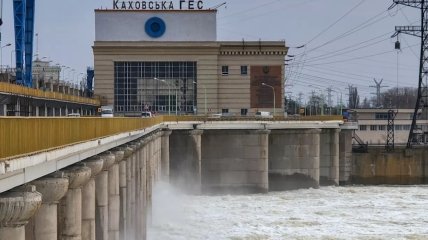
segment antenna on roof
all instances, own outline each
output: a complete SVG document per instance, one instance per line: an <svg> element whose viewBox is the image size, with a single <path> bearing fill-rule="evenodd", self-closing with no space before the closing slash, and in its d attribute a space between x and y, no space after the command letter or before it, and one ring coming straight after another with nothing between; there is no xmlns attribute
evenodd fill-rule
<svg viewBox="0 0 428 240"><path fill-rule="evenodd" d="M217 5L211 8L208 9L212 10L216 10L223 6L224 5L228 4L226 3L228 2L224 2L222 3ZM224 7L227 8L227 6Z"/></svg>

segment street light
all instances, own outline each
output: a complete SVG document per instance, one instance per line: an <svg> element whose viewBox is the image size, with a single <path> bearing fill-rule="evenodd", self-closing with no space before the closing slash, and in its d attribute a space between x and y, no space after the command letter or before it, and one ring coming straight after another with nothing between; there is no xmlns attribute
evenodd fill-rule
<svg viewBox="0 0 428 240"><path fill-rule="evenodd" d="M275 95L275 91L274 87L265 83L262 83L262 86L264 86L272 88L273 94L273 106L274 104L273 109L273 115L275 118L276 112L276 108L275 99L276 99Z"/></svg>
<svg viewBox="0 0 428 240"><path fill-rule="evenodd" d="M201 85L203 84L200 85L204 88L204 114L207 115L207 100L206 89L205 85ZM193 83L194 85L198 85L194 80Z"/></svg>
<svg viewBox="0 0 428 240"><path fill-rule="evenodd" d="M2 51L3 53L2 49L5 47L11 46L11 43L9 43L3 46L1 46L0 51L0 64L1 72L3 72L2 59Z"/></svg>

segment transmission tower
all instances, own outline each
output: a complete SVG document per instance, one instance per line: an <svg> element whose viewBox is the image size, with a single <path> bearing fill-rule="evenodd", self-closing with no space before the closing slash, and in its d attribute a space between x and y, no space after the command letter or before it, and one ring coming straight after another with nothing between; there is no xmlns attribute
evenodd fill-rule
<svg viewBox="0 0 428 240"><path fill-rule="evenodd" d="M370 86L368 87L375 88L376 88L376 93L371 93L375 95L376 95L376 106L374 107L379 108L383 107L382 106L381 101L381 88L389 87L387 86L381 86L381 85L383 81L383 79L382 78L379 82L375 79L374 78L375 86Z"/></svg>
<svg viewBox="0 0 428 240"><path fill-rule="evenodd" d="M427 88L425 80L427 79L428 73L428 0L393 0L393 5L389 8L391 9L398 4L415 8L419 9L421 14L421 26L396 26L395 29L396 33L391 37L395 37L399 34L402 33L418 37L421 39L420 60L419 75L418 94L416 103L413 115L411 128L409 134L407 145L408 148L411 148L415 143L419 142L420 136L417 131L417 120L418 112L422 110L426 110L427 104Z"/></svg>

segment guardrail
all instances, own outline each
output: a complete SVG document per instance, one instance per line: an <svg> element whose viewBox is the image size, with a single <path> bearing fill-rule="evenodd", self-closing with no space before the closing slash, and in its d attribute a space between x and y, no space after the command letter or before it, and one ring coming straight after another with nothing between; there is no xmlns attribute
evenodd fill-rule
<svg viewBox="0 0 428 240"><path fill-rule="evenodd" d="M45 91L37 89L30 88L14 84L7 83L3 82L0 82L0 92L8 93L16 95L20 95L40 98L44 99L55 100L67 101L71 102L87 104L95 106L100 106L100 102L98 99L94 99L77 96L71 95L55 92Z"/></svg>
<svg viewBox="0 0 428 240"><path fill-rule="evenodd" d="M211 118L204 116L159 116L151 118L129 118L73 117L32 117L28 118L22 117L0 117L0 161L4 161L8 158L31 154L37 152L57 148L68 145L131 131L147 128L163 122L208 121L308 121L322 121L341 120L340 116L319 116L303 117L299 119L283 118L277 118L273 119L241 117Z"/></svg>

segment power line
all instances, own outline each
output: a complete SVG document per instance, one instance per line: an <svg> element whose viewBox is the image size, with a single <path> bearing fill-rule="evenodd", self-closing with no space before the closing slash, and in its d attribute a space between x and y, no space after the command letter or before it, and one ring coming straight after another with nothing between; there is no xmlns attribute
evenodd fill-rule
<svg viewBox="0 0 428 240"><path fill-rule="evenodd" d="M305 45L307 45L309 44L320 36L326 32L334 26L351 13L362 4L367 0L361 0L360 2L348 11L342 16L337 20L319 33L306 43Z"/></svg>

